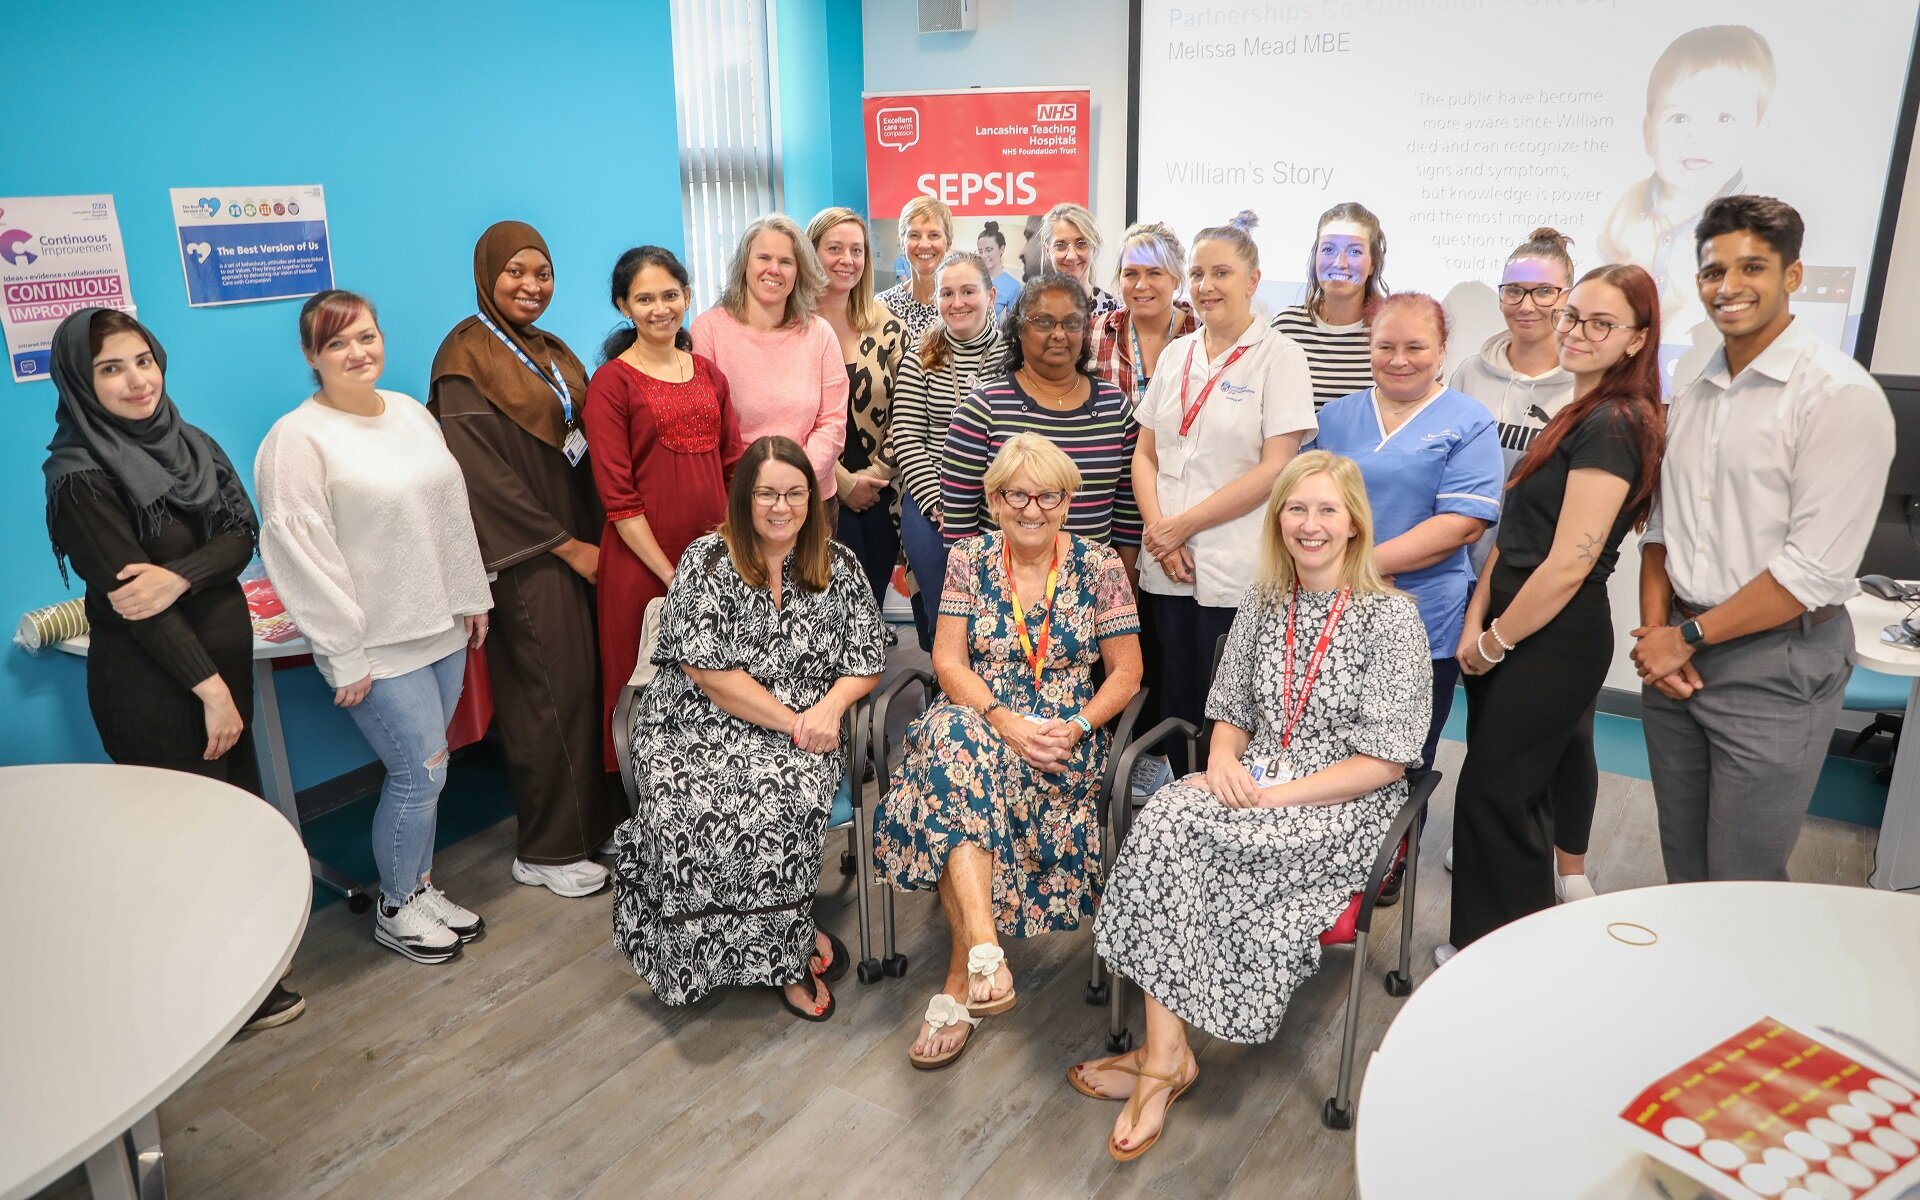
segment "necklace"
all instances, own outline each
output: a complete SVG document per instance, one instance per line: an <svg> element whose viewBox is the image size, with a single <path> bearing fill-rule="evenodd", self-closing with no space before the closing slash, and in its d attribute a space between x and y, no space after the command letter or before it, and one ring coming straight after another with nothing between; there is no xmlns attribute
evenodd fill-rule
<svg viewBox="0 0 1920 1200"><path fill-rule="evenodd" d="M682 383L691 379L691 370L686 370L686 378L681 378L684 369L678 348L670 351L670 357L662 361L649 360L636 353L637 346L629 349L620 356L631 365L647 376L669 383Z"/></svg>
<svg viewBox="0 0 1920 1200"><path fill-rule="evenodd" d="M1039 377L1029 369L1023 366L1020 371L1027 390L1037 398L1045 402L1057 405L1068 402L1080 384L1077 375L1064 390L1056 393L1052 392L1041 386L1038 381Z"/></svg>

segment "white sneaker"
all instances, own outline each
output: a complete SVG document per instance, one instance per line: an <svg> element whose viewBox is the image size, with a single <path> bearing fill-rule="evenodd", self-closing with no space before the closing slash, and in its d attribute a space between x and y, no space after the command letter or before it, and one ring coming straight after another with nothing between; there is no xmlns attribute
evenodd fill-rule
<svg viewBox="0 0 1920 1200"><path fill-rule="evenodd" d="M1172 781L1172 774L1168 760L1163 756L1146 755L1137 760L1129 784L1132 797L1137 800L1146 799Z"/></svg>
<svg viewBox="0 0 1920 1200"><path fill-rule="evenodd" d="M485 930L484 920L477 914L453 902L440 890L430 883L425 883L420 894L420 901L424 908L463 943L470 942L481 936Z"/></svg>
<svg viewBox="0 0 1920 1200"><path fill-rule="evenodd" d="M1450 872L1454 870L1454 847L1449 846L1445 853L1443 861L1445 869Z"/></svg>
<svg viewBox="0 0 1920 1200"><path fill-rule="evenodd" d="M1441 944L1434 949L1433 958L1436 968L1443 966L1458 953L1457 948L1451 944Z"/></svg>
<svg viewBox="0 0 1920 1200"><path fill-rule="evenodd" d="M1556 872L1554 878L1556 897L1560 903L1569 903L1592 898L1598 894L1585 874L1563 875Z"/></svg>
<svg viewBox="0 0 1920 1200"><path fill-rule="evenodd" d="M414 961L424 963L442 963L460 954L461 939L434 915L423 898L425 893L423 888L396 910L389 912L383 899L376 903L375 940Z"/></svg>
<svg viewBox="0 0 1920 1200"><path fill-rule="evenodd" d="M521 884L545 887L557 895L568 898L578 898L592 895L605 886L609 875L606 868L587 859L567 864L528 864L516 858L512 865L512 877Z"/></svg>

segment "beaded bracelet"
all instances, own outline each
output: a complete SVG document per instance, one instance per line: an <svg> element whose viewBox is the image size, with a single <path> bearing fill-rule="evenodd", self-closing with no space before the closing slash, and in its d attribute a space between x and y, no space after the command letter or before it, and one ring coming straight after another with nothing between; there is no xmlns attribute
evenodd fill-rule
<svg viewBox="0 0 1920 1200"><path fill-rule="evenodd" d="M1497 626L1497 618L1489 623L1488 630L1503 650L1509 652L1515 649L1514 644L1509 643L1499 632Z"/></svg>
<svg viewBox="0 0 1920 1200"><path fill-rule="evenodd" d="M1484 639L1489 631L1484 631L1476 639L1476 648L1484 660L1490 664L1497 664L1503 661L1506 656L1506 651L1503 647L1503 654L1498 658L1494 658L1488 655L1484 649Z"/></svg>

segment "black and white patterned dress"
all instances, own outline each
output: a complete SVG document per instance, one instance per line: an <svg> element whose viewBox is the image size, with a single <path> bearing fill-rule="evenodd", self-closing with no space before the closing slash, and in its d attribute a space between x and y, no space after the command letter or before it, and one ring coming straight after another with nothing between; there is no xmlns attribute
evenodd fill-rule
<svg viewBox="0 0 1920 1200"><path fill-rule="evenodd" d="M631 738L639 811L616 831L614 941L665 1004L691 1003L716 986L787 984L802 981L816 937L812 911L830 806L846 765L844 747L822 756L796 748L790 737L733 717L709 699L682 669L743 670L796 712L817 703L840 677L878 675L886 664L880 617L853 552L835 542L830 586L820 594L803 591L783 565L782 604L776 609L768 590L749 587L737 573L719 535L710 533L688 547L669 590L654 660L661 670L641 694Z"/></svg>
<svg viewBox="0 0 1920 1200"><path fill-rule="evenodd" d="M1228 1041L1254 1043L1275 1037L1294 990L1318 968L1320 938L1358 890L1407 789L1403 780L1342 804L1264 809L1230 809L1209 793L1179 781L1158 791L1135 820L1118 855L1096 921L1097 950L1114 968L1187 1022ZM1296 774L1305 776L1358 753L1418 766L1431 709L1431 665L1425 632L1413 600L1397 593L1351 596L1286 754ZM1287 600L1255 589L1243 599L1208 698L1206 715L1249 731L1248 764L1280 753ZM1336 592L1301 592L1296 620L1294 667L1296 689Z"/></svg>

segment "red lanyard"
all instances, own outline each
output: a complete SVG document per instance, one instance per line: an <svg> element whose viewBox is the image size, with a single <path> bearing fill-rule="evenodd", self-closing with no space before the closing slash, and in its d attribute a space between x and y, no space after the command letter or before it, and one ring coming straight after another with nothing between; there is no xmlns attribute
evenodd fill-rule
<svg viewBox="0 0 1920 1200"><path fill-rule="evenodd" d="M1029 636L1026 625L1026 617L1017 593L1010 543L1003 539L1003 546L1008 589L1014 613L1016 627L1024 655L1033 674L1036 687L1040 683L1049 643L1051 621L1059 573L1059 544L1056 538L1046 586L1046 614L1041 624L1037 648Z"/></svg>
<svg viewBox="0 0 1920 1200"><path fill-rule="evenodd" d="M1300 589L1296 581L1289 598L1282 686L1282 708L1287 717L1281 736L1281 748L1288 746L1293 731L1304 713L1310 693L1330 646L1331 638L1350 593L1350 587L1344 587L1337 593L1303 675L1300 694L1297 702L1292 700L1295 633L1295 607Z"/></svg>
<svg viewBox="0 0 1920 1200"><path fill-rule="evenodd" d="M1182 438L1186 437L1213 389L1224 374L1251 346L1244 345L1236 348L1222 365L1207 381L1191 408L1187 406L1188 378L1196 352L1205 336L1203 332L1196 332L1194 342L1190 344L1189 353L1181 375L1181 392L1180 399L1182 415L1179 433Z"/></svg>

